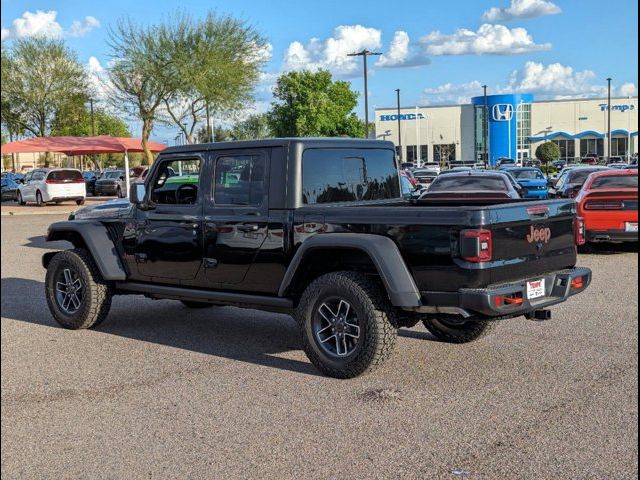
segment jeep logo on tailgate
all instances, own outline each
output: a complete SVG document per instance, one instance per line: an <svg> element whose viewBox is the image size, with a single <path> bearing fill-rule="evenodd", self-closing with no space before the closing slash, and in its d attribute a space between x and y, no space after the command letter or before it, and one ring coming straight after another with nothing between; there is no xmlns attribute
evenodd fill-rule
<svg viewBox="0 0 640 480"><path fill-rule="evenodd" d="M546 227L537 227L531 226L530 231L526 238L529 243L538 242L544 242L545 244L549 242L551 238L551 232L550 228Z"/></svg>

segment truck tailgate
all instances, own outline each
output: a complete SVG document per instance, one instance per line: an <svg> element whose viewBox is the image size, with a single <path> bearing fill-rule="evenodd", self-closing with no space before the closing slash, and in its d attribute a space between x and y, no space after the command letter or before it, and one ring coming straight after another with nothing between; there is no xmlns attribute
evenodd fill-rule
<svg viewBox="0 0 640 480"><path fill-rule="evenodd" d="M493 259L490 277L493 284L541 274L574 266L577 258L574 228L576 204L565 200L553 200L526 204L509 204L491 207L490 224L493 241Z"/></svg>

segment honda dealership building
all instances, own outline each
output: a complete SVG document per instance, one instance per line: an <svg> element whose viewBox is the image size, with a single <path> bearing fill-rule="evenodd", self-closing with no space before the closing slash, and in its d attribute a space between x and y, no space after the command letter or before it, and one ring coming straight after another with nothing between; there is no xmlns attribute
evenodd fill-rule
<svg viewBox="0 0 640 480"><path fill-rule="evenodd" d="M401 147L402 161L434 161L442 163L452 160L474 161L482 162L486 148L491 165L500 157L523 159L534 157L536 148L541 142L552 141L560 146L561 158L571 160L582 158L588 153L595 153L602 157L617 156L627 157L637 152L638 116L638 97L611 98L611 152L607 151L608 109L607 98L536 101L532 94L510 94L473 97L470 104L440 106L402 107L398 116L397 107L376 109L376 134L378 138L386 138ZM483 116L486 99L488 124L485 136Z"/></svg>

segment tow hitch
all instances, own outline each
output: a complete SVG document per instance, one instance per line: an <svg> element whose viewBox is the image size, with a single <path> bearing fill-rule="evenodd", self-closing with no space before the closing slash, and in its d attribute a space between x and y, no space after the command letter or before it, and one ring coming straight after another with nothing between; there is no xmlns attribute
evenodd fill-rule
<svg viewBox="0 0 640 480"><path fill-rule="evenodd" d="M540 310L536 310L529 312L525 313L525 318L536 321L543 321L550 320L551 318L551 310L545 309L538 309Z"/></svg>

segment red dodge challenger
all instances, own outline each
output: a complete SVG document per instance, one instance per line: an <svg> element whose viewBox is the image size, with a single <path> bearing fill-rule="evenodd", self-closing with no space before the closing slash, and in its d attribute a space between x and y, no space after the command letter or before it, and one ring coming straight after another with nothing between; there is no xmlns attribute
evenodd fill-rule
<svg viewBox="0 0 640 480"><path fill-rule="evenodd" d="M611 170L592 173L588 178L576 198L578 205L578 216L583 218L587 242L611 242L638 241L638 170Z"/></svg>

